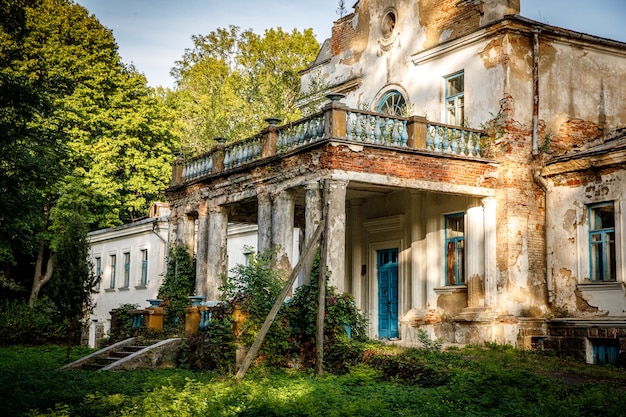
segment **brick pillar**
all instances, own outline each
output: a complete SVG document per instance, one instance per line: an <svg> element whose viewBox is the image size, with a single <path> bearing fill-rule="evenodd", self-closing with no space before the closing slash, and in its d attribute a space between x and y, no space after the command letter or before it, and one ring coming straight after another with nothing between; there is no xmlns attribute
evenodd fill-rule
<svg viewBox="0 0 626 417"><path fill-rule="evenodd" d="M228 217L226 209L220 206L209 206L208 225L208 233L207 266L207 275L205 291L202 295L206 295L206 300L217 300L219 296L218 288L221 284L221 274L227 273L227 229Z"/></svg>
<svg viewBox="0 0 626 417"><path fill-rule="evenodd" d="M346 128L347 106L338 102L332 102L323 109L325 113L325 137L342 138L346 138Z"/></svg>
<svg viewBox="0 0 626 417"><path fill-rule="evenodd" d="M407 145L409 148L420 149L426 149L426 136L427 132L426 128L428 121L425 117L419 116L410 116L408 120L407 125L408 140Z"/></svg>

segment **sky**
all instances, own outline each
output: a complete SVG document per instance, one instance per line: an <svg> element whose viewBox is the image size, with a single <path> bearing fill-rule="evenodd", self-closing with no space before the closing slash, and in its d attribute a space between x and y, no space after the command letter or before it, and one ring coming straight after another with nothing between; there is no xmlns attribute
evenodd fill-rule
<svg viewBox="0 0 626 417"><path fill-rule="evenodd" d="M313 28L313 32L320 43L330 36L333 21L338 20L338 0L73 0L93 13L103 25L112 30L119 47L119 52L124 62L134 64L137 70L145 74L151 86L173 87L174 82L169 73L175 62L181 58L185 50L193 46L191 35L205 35L218 28L233 25L261 34L265 29L280 27L285 30ZM626 19L626 0L521 0L521 15L540 22L598 36L626 42L626 31L623 26ZM351 12L356 0L345 1L347 11Z"/></svg>

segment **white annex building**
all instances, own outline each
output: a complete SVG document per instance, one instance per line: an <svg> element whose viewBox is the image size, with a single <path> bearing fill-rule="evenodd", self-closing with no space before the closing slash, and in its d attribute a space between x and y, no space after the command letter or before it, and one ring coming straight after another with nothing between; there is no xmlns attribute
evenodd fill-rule
<svg viewBox="0 0 626 417"><path fill-rule="evenodd" d="M88 345L96 348L99 340L109 332L111 323L110 311L124 304L136 304L141 308L149 306L147 300L156 298L166 271L167 259L169 220L170 211L166 204L156 203L152 207L148 218L111 229L104 229L91 232L88 236L91 246L91 258L95 271L101 278L97 293L93 295L96 306L90 318ZM247 263L247 257L257 249L257 225L230 223L228 227L228 267L229 271L237 265ZM299 234L294 232L294 246L299 245Z"/></svg>

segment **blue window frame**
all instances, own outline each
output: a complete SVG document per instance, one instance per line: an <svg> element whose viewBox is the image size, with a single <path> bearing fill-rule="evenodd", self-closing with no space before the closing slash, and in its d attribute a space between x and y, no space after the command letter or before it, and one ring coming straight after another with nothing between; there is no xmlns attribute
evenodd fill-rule
<svg viewBox="0 0 626 417"><path fill-rule="evenodd" d="M453 125L463 126L464 122L464 72L462 71L445 78L445 95L446 117L446 123Z"/></svg>
<svg viewBox="0 0 626 417"><path fill-rule="evenodd" d="M141 268L140 285L143 286L147 285L148 267L148 251L147 249L143 249L142 251L141 249Z"/></svg>
<svg viewBox="0 0 626 417"><path fill-rule="evenodd" d="M444 268L445 272L445 285L465 285L464 252L464 213L454 213L456 214L446 215L444 219L445 223L445 255L444 259L445 264Z"/></svg>
<svg viewBox="0 0 626 417"><path fill-rule="evenodd" d="M403 96L399 91L395 90L391 90L385 94L379 103L378 108L378 112L382 114L393 116L404 116L407 107L406 102Z"/></svg>
<svg viewBox="0 0 626 417"><path fill-rule="evenodd" d="M116 275L116 255L110 255L110 265L111 269L110 276L109 288L112 289L116 288L115 287Z"/></svg>
<svg viewBox="0 0 626 417"><path fill-rule="evenodd" d="M616 281L615 234L615 223L614 206L613 202L593 204L589 206L589 236L590 268L590 280L599 282Z"/></svg>
<svg viewBox="0 0 626 417"><path fill-rule="evenodd" d="M123 288L129 288L130 284L130 252L126 252L123 254L124 258L124 277Z"/></svg>

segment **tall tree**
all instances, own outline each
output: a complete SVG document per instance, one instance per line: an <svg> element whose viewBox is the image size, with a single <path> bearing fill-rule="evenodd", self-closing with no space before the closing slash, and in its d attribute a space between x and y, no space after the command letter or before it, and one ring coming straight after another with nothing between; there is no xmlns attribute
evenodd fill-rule
<svg viewBox="0 0 626 417"><path fill-rule="evenodd" d="M45 226L42 210L46 205L46 196L50 191L51 182L63 174L63 160L66 154L62 132L42 122L53 115L53 97L51 93L50 80L45 77L42 69L34 70L36 58L29 57L26 47L30 34L25 0L1 0L0 5L0 179L0 290L8 289L13 290L21 288L24 283L15 275L21 270L32 270L22 264L28 263L32 254L37 252L36 234Z"/></svg>
<svg viewBox="0 0 626 417"><path fill-rule="evenodd" d="M84 220L77 212L68 217L66 225L60 232L60 237L56 249L57 264L48 291L56 305L61 317L67 320L67 359L69 360L72 346L78 345L85 321L93 310L94 304L91 296L99 278L95 276L89 256L89 244L87 240L88 229Z"/></svg>
<svg viewBox="0 0 626 417"><path fill-rule="evenodd" d="M294 29L290 34L279 28L266 30L262 36L250 30L243 31L234 25L226 29L220 28L207 35L193 35L194 48L187 50L172 72L177 82L177 89L169 97L169 105L176 111L177 132L181 139L181 147L184 154L194 154L204 152L213 144L212 139L219 137L235 140L250 136L266 126L265 117L278 117L286 121L294 120L302 116L296 104L299 93L300 83L299 73L314 59L319 47L311 29L300 32Z"/></svg>
<svg viewBox="0 0 626 417"><path fill-rule="evenodd" d="M53 275L58 232L76 210L85 216L90 228L114 226L143 216L152 201L162 198L162 192L170 182L172 151L177 145L169 131L163 97L147 86L145 78L132 67L122 64L112 32L102 26L95 17L70 0L0 0L2 27L7 36L0 36L0 47L4 53L0 82L15 85L14 90L30 98L25 109L18 99L1 101L0 134L11 138L11 149L24 157L23 167L14 167L13 158L0 157L0 168L17 179L25 171L24 186L15 186L11 180L1 184L7 192L0 213L4 213L13 201L32 201L27 214L12 223L22 227L18 234L0 219L0 249L2 269L10 271L34 271L27 264L36 258L30 300L34 301L40 289ZM16 252L25 254L21 265L16 265ZM18 23L11 23L12 16L19 16ZM15 126L24 126L20 131L11 128ZM38 145L36 153L28 148Z"/></svg>

